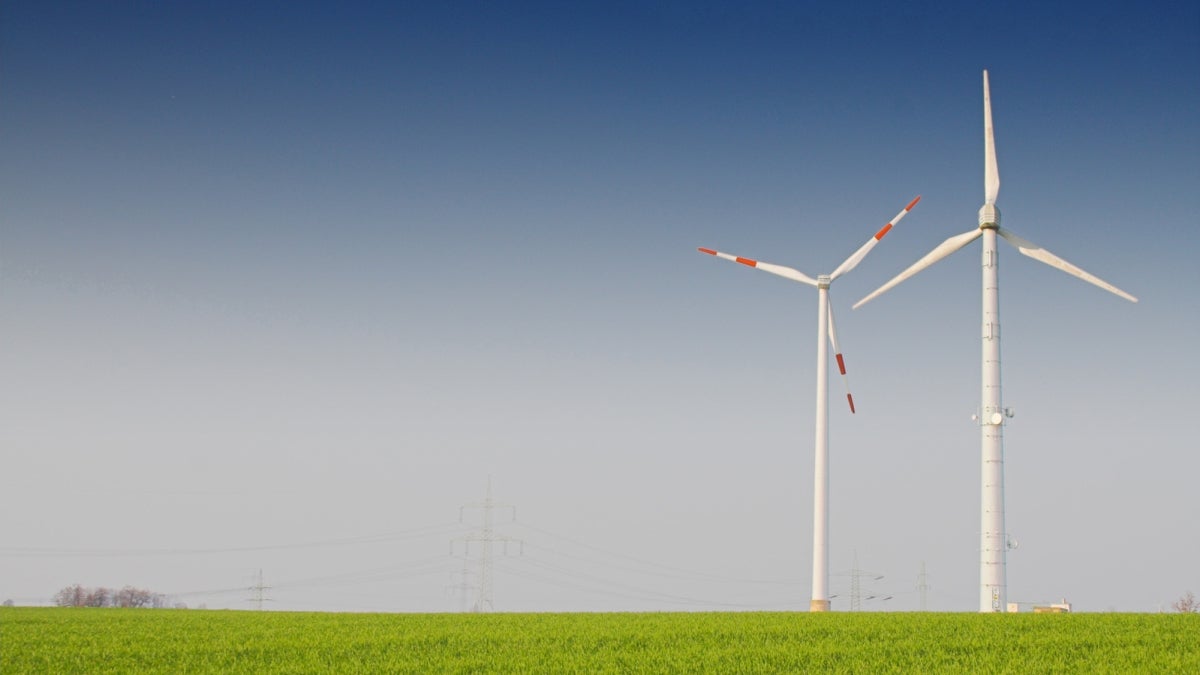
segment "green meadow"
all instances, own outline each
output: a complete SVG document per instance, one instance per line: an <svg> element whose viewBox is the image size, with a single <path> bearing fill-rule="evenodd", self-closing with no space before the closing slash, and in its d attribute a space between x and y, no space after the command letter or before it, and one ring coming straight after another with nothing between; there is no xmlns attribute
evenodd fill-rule
<svg viewBox="0 0 1200 675"><path fill-rule="evenodd" d="M362 614L179 610L39 608L1 608L0 613L0 673L578 673L983 672L1200 673L1200 615L1162 614L989 615L928 613L755 613L455 614Z"/></svg>

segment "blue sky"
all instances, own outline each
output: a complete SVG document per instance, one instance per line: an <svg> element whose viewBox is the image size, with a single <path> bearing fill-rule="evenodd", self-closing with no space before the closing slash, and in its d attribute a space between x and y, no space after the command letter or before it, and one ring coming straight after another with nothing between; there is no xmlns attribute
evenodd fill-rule
<svg viewBox="0 0 1200 675"><path fill-rule="evenodd" d="M702 245L820 273L830 271L918 193L924 200L832 293L859 414L850 417L831 383L832 570L871 569L892 600L871 609L917 609L916 572L926 562L932 609L974 610L978 579L979 351L979 249L967 248L856 312L849 306L950 235L973 228L982 198L981 70L990 71L1005 226L1141 298L1134 306L1001 247L1004 401L1018 412L1006 432L1008 528L1022 546L1009 557L1010 600L1038 602L1066 597L1085 610L1154 611L1200 585L1195 527L1195 336L1200 333L1194 200L1200 180L1200 9L1185 2L945 6L640 3L448 3L432 9L385 3L10 3L0 11L0 468L0 596L34 603L68 584L144 586L211 606L245 607L245 592L199 593L247 586L261 567L279 609L456 611L450 539L467 534L458 506L480 500L490 475L497 499L517 506L517 521L498 528L527 546L496 563L495 605L508 610L807 608L810 575L815 296L808 288L697 254ZM833 577L834 609L847 607L849 576Z"/></svg>

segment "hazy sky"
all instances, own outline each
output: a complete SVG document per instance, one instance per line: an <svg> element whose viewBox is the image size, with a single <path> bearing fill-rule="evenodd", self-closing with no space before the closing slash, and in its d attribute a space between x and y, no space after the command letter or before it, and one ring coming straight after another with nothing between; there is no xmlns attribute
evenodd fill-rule
<svg viewBox="0 0 1200 675"><path fill-rule="evenodd" d="M1008 530L1021 546L1009 555L1009 600L1040 603L1065 597L1082 610L1156 611L1200 584L1198 408L1200 121L1200 8L1193 2L920 4L604 3L4 2L0 21L0 599L45 603L63 585L141 586L209 607L246 607L252 575L262 568L272 609L459 611L465 537L478 528L486 484L514 510L495 510L496 535L524 541L495 549L496 610L807 609L810 596L816 294L810 288L696 253L700 245L827 274L918 193L924 200L831 294L859 414L848 414L838 379L831 382L831 566L834 609L848 609L854 564L875 574L864 609L918 609L917 573L926 564L931 610L977 609L979 526L979 245L971 246L853 313L849 306L949 236L975 227L983 189L981 70L990 71L1005 226L1141 298L1136 306L1001 247L1004 397L1017 415L1005 429Z"/></svg>

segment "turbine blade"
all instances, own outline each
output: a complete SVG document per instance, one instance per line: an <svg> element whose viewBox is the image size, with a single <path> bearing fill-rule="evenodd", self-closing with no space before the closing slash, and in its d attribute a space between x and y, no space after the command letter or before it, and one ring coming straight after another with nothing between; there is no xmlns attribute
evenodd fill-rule
<svg viewBox="0 0 1200 675"><path fill-rule="evenodd" d="M931 252L876 290L853 305L852 309L856 309L887 291L912 276L965 246L982 235L982 229L975 229L959 235L952 236L940 244Z"/></svg>
<svg viewBox="0 0 1200 675"><path fill-rule="evenodd" d="M984 91L984 122L985 144L985 204L994 205L997 198L1000 185L1000 179L998 173L998 165L996 157L989 85L988 73L985 69L983 73Z"/></svg>
<svg viewBox="0 0 1200 675"><path fill-rule="evenodd" d="M830 276L831 281L856 267L859 263L886 234L920 201L921 197L917 196L899 213L838 267Z"/></svg>
<svg viewBox="0 0 1200 675"><path fill-rule="evenodd" d="M846 395L852 415L856 412L854 403L850 389L843 356L837 339L832 304L827 293L828 331L828 335L835 354L835 358L840 372L842 376L846 390Z"/></svg>
<svg viewBox="0 0 1200 675"><path fill-rule="evenodd" d="M1051 266L1110 292L1134 303L1138 302L1137 298L1060 258L1041 247L1013 233L1002 228L998 228L998 234L1018 249L1020 253Z"/></svg>
<svg viewBox="0 0 1200 675"><path fill-rule="evenodd" d="M759 261L721 252L711 249L700 247L699 251L704 253L759 269L791 280L807 284L814 287L818 286L817 281L792 268L788 267Z"/></svg>

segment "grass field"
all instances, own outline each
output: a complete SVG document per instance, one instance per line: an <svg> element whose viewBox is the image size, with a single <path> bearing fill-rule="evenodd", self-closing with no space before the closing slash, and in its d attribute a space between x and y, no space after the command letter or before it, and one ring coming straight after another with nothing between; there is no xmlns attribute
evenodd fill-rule
<svg viewBox="0 0 1200 675"><path fill-rule="evenodd" d="M0 673L463 673L518 672L570 673L985 672L1200 673L1200 615L1159 614L993 615L918 613L660 613L598 614L357 614L174 610L0 608Z"/></svg>

